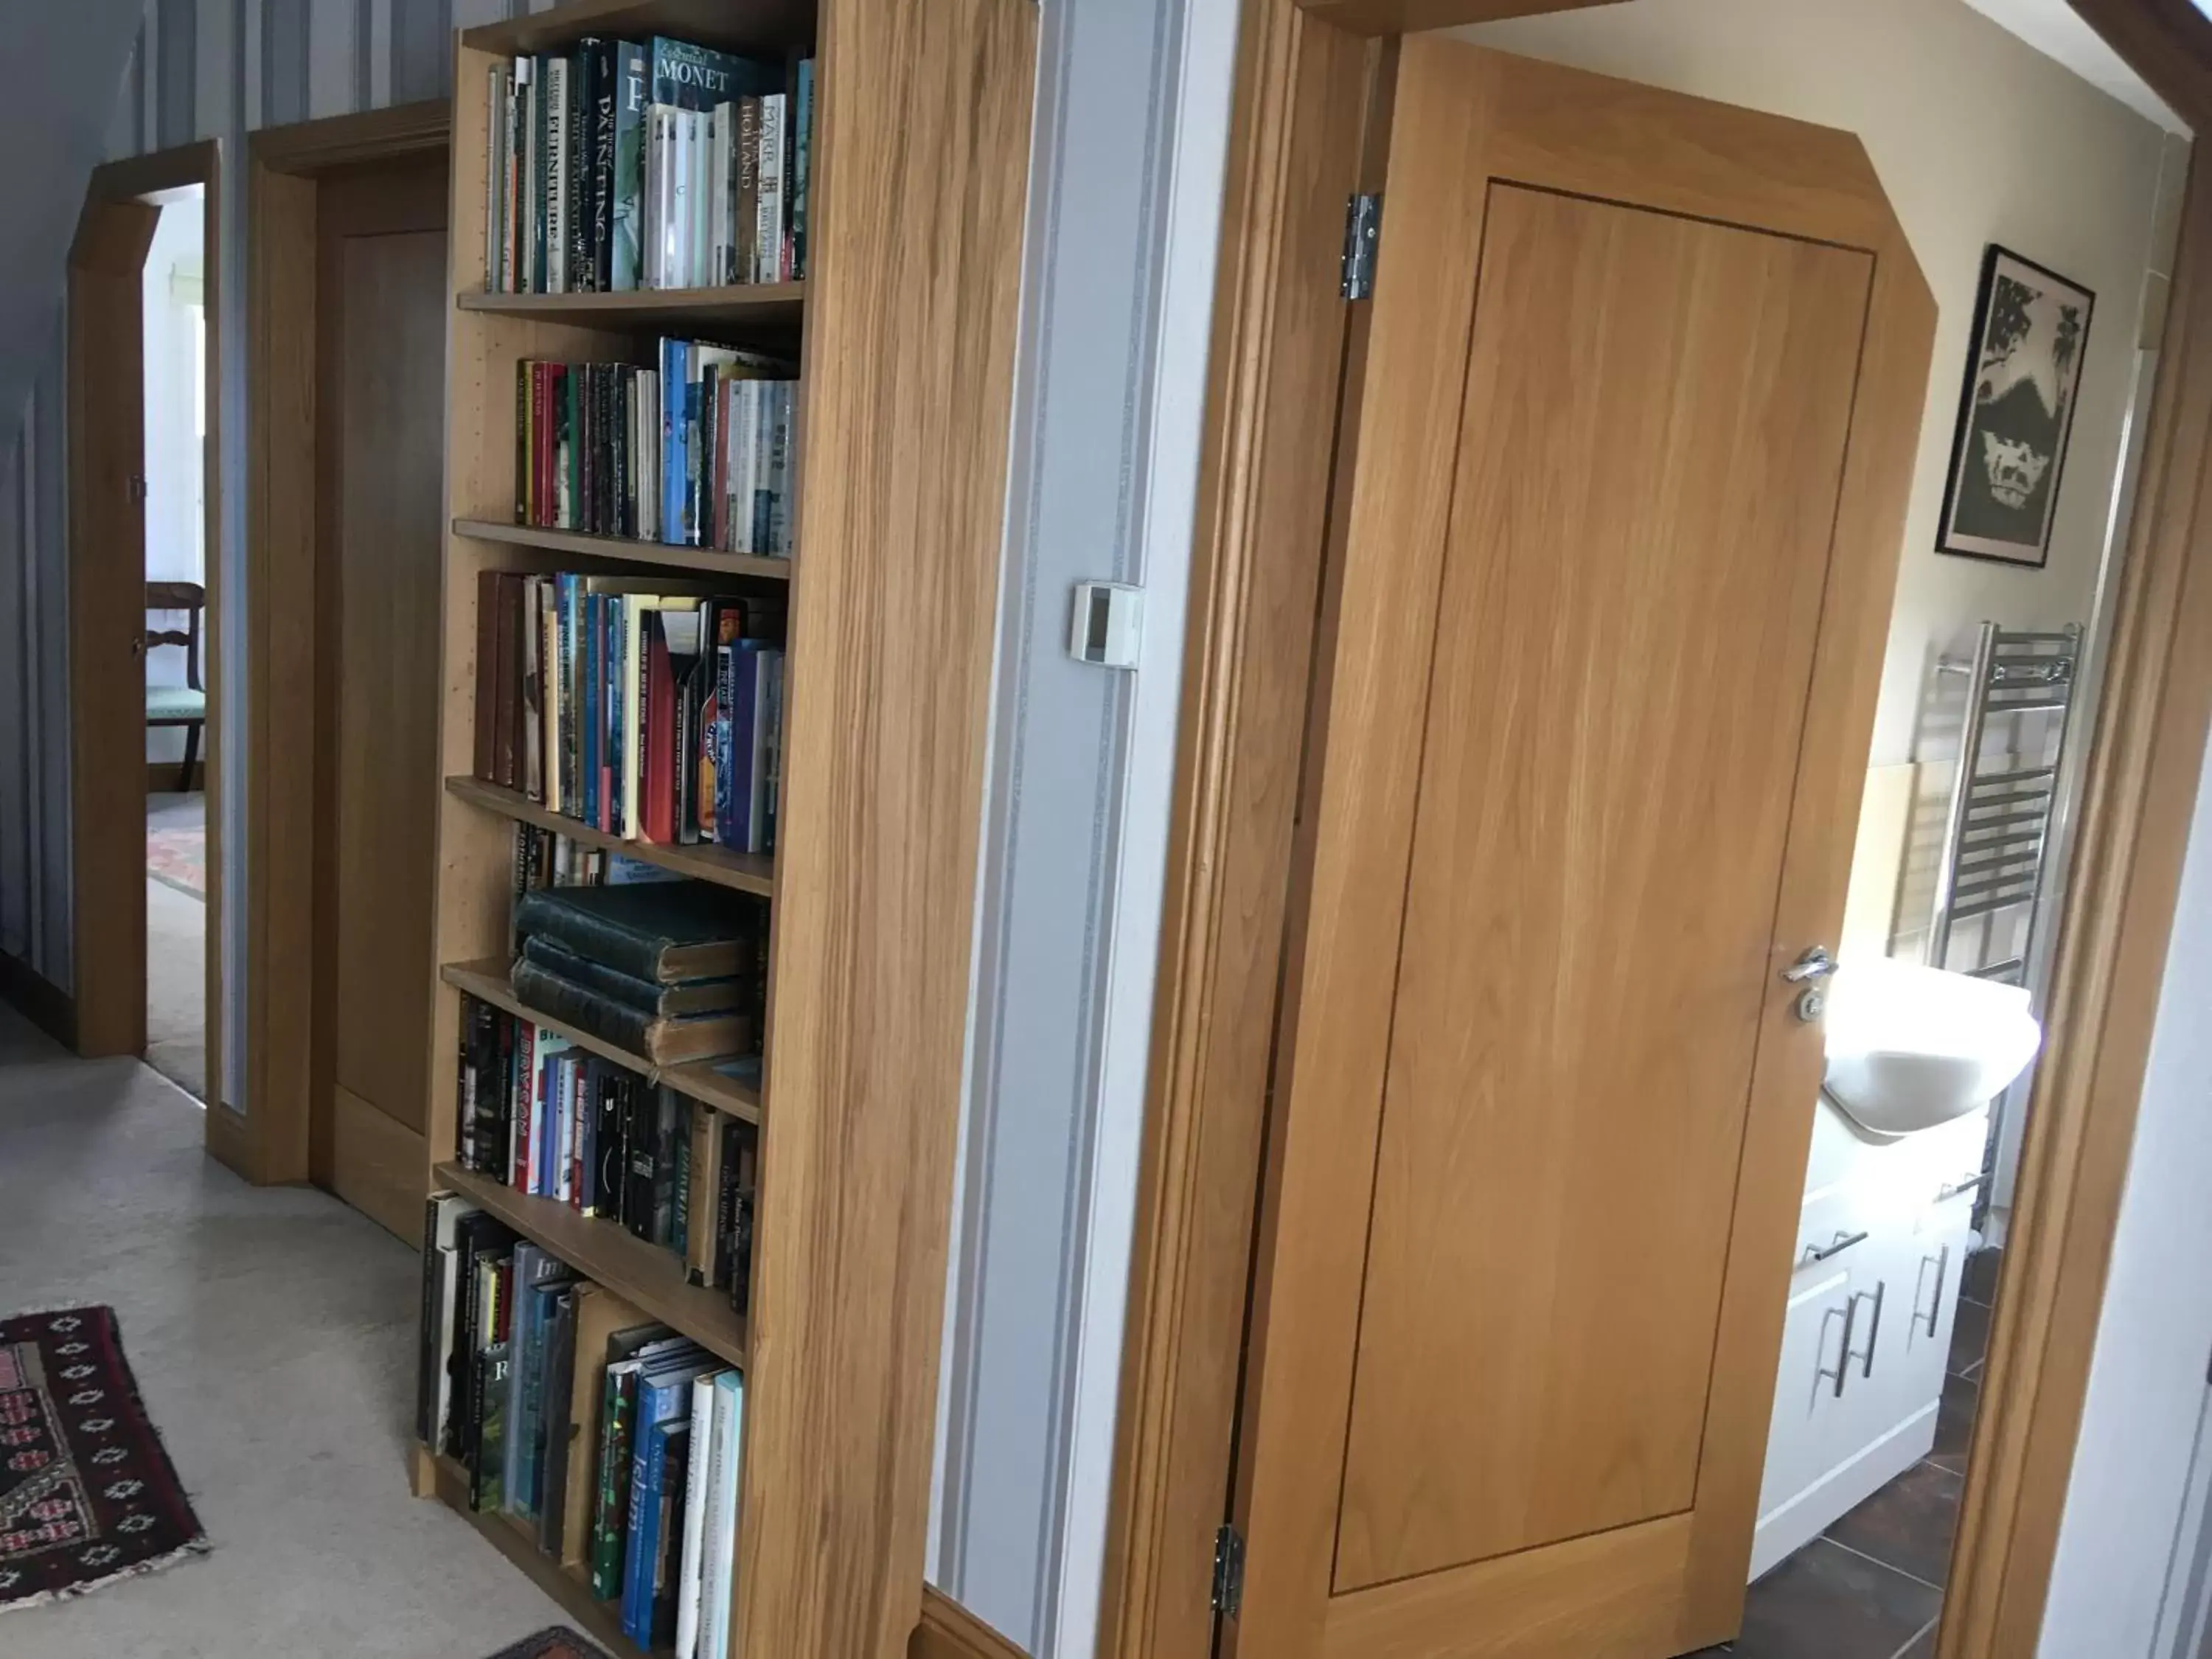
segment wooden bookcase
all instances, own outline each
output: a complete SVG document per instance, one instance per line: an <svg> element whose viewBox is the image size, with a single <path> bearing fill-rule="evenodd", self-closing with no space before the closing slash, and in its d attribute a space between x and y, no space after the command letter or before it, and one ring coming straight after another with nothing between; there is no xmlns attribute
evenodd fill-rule
<svg viewBox="0 0 2212 1659"><path fill-rule="evenodd" d="M747 1373L734 1653L774 1659L890 1659L904 1655L923 1601L921 1583L1006 472L1036 37L1033 0L579 0L459 36L453 108L441 774L439 813L425 1191L451 1188ZM706 848L624 848L679 873L769 897L772 920L766 1068L757 1091L696 1066L657 1074L706 1104L760 1123L762 1168L750 1319L685 1282L672 1255L456 1168L456 1062L464 994L520 1008L504 982L515 823L615 843L471 775L477 575L484 569L724 572L737 587L787 584L789 623L781 850L772 860ZM589 33L636 40L660 33L769 58L813 48L817 62L808 281L755 288L557 296L484 292L487 69L503 56L565 48ZM796 556L775 562L515 526L514 364L522 357L630 358L661 331L801 350ZM604 1607L501 1516L469 1518L617 1655L635 1655ZM466 1510L466 1479L428 1448L417 1450L416 1489ZM643 1060L586 1042L652 1075Z"/></svg>

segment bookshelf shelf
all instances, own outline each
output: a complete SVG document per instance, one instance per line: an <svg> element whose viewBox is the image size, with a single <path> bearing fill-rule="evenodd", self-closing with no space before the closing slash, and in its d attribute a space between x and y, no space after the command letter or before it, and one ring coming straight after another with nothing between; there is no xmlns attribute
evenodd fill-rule
<svg viewBox="0 0 2212 1659"><path fill-rule="evenodd" d="M579 1047L628 1068L656 1083L663 1083L725 1114L757 1124L762 1118L760 1091L722 1074L710 1060L663 1066L534 1009L514 995L509 980L509 964L501 959L445 965L441 975L446 982L483 1001L560 1034Z"/></svg>
<svg viewBox="0 0 2212 1659"><path fill-rule="evenodd" d="M772 896L775 890L773 855L741 854L708 844L681 846L630 840L601 832L544 807L520 793L471 776L457 775L447 778L446 787L451 795L512 820L558 834L582 845L607 849L678 874L763 896Z"/></svg>
<svg viewBox="0 0 2212 1659"><path fill-rule="evenodd" d="M623 1634L617 1604L599 1601L579 1576L538 1550L535 1535L514 1517L501 1513L488 1514L471 1509L468 1471L452 1458L441 1455L434 1460L436 1496L462 1516L564 1608L583 1631L618 1659L643 1659L643 1652Z"/></svg>
<svg viewBox="0 0 2212 1659"><path fill-rule="evenodd" d="M562 293L463 292L455 298L459 309L528 320L555 322L596 329L709 330L742 329L783 337L797 333L804 318L805 283L793 282L696 289Z"/></svg>
<svg viewBox="0 0 2212 1659"><path fill-rule="evenodd" d="M488 520L457 519L452 526L456 536L619 562L648 564L704 573L788 582L793 562L786 558L766 558L710 550L550 529Z"/></svg>
<svg viewBox="0 0 2212 1659"><path fill-rule="evenodd" d="M684 1261L671 1250L640 1239L613 1221L583 1216L559 1200L529 1196L453 1163L443 1163L434 1172L441 1186L465 1195L531 1242L562 1258L586 1277L612 1291L648 1316L690 1338L732 1364L744 1366L748 1351L746 1321L731 1307L725 1291L689 1284Z"/></svg>

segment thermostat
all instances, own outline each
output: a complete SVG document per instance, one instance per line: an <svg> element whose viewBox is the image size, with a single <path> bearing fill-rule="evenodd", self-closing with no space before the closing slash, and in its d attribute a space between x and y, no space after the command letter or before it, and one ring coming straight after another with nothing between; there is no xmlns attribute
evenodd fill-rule
<svg viewBox="0 0 2212 1659"><path fill-rule="evenodd" d="M1132 585L1086 581L1075 584L1069 646L1070 653L1078 661L1114 668L1133 670L1137 667L1141 643L1143 590Z"/></svg>

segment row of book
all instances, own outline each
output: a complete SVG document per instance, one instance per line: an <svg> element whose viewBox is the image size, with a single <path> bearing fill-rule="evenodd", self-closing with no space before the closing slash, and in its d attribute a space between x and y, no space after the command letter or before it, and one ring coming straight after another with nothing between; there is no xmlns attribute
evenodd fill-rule
<svg viewBox="0 0 2212 1659"><path fill-rule="evenodd" d="M605 834L670 845L714 843L742 853L773 852L779 811L784 665L782 601L717 593L711 584L643 577L480 572L477 623L474 774Z"/></svg>
<svg viewBox="0 0 2212 1659"><path fill-rule="evenodd" d="M460 1195L441 1191L426 1206L417 1432L422 1442L465 1469L472 1509L507 1516L534 1534L538 1548L588 1583L596 1598L617 1605L623 1631L641 1648L700 1659L729 1651L744 1389L742 1374L515 1233Z"/></svg>
<svg viewBox="0 0 2212 1659"><path fill-rule="evenodd" d="M613 1062L578 1050L556 1030L472 998L465 999L457 1154L461 1166L528 1196L549 1198L585 1217L605 1220L681 1258L690 1283L725 1291L735 1312L747 1312L758 1165L757 1135L752 1127Z"/></svg>
<svg viewBox="0 0 2212 1659"><path fill-rule="evenodd" d="M790 556L797 396L796 366L778 356L702 342L662 337L653 368L622 362L521 360L517 370L516 521L529 526L773 557Z"/></svg>
<svg viewBox="0 0 2212 1659"><path fill-rule="evenodd" d="M592 37L566 53L527 54L489 67L486 212L487 288L492 291L552 293L690 288L801 280L806 272L815 60L765 63L659 36L641 43Z"/></svg>

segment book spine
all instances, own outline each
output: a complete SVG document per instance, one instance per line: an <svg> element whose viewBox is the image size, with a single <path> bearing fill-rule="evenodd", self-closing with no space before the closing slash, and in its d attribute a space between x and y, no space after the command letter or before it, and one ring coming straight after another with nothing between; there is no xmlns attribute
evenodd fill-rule
<svg viewBox="0 0 2212 1659"><path fill-rule="evenodd" d="M617 43L595 39L590 43L593 64L592 76L592 142L589 157L592 286L599 292L613 289L615 186L619 51Z"/></svg>
<svg viewBox="0 0 2212 1659"><path fill-rule="evenodd" d="M598 1489L592 1524L591 1587L596 1599L611 1601L622 1594L629 1519L628 1500L631 1455L631 1431L635 1409L635 1374L626 1372L607 1376L604 1389Z"/></svg>
<svg viewBox="0 0 2212 1659"><path fill-rule="evenodd" d="M606 834L616 834L623 808L620 789L623 748L623 619L627 606L623 596L608 594L602 609L605 630L603 681L605 706L599 714L605 728L601 748L600 815L596 827Z"/></svg>
<svg viewBox="0 0 2212 1659"><path fill-rule="evenodd" d="M568 199L566 218L568 247L566 266L568 289L573 292L590 292L596 287L592 275L592 229L589 190L592 172L591 163L595 106L592 93L596 41L587 38L579 42L570 58L568 153L563 180Z"/></svg>
<svg viewBox="0 0 2212 1659"><path fill-rule="evenodd" d="M553 104L550 81L554 60L550 54L539 54L532 80L532 153L529 179L532 224L531 250L533 291L550 294L551 269L550 219L553 208L551 185L551 149L553 137Z"/></svg>
<svg viewBox="0 0 2212 1659"><path fill-rule="evenodd" d="M815 93L815 60L811 58L799 60L797 70L792 134L792 194L789 211L792 280L804 280L807 273L808 231L811 176L811 159Z"/></svg>
<svg viewBox="0 0 2212 1659"><path fill-rule="evenodd" d="M680 1574L676 1594L674 1659L697 1659L703 1553L713 1485L710 1471L715 1381L712 1375L703 1375L692 1384L688 1472L684 1507Z"/></svg>
<svg viewBox="0 0 2212 1659"><path fill-rule="evenodd" d="M475 692L472 769L475 775L488 781L496 781L496 757L495 753L498 599L498 572L488 570L478 573L476 632Z"/></svg>
<svg viewBox="0 0 2212 1659"><path fill-rule="evenodd" d="M759 204L755 233L758 281L776 283L783 279L781 256L783 233L783 144L787 100L783 94L770 94L762 100L760 154L757 173Z"/></svg>
<svg viewBox="0 0 2212 1659"><path fill-rule="evenodd" d="M544 185L546 198L545 230L546 291L552 294L568 291L568 185L571 61L562 57L550 57L546 62L545 89L547 147L544 171Z"/></svg>
<svg viewBox="0 0 2212 1659"><path fill-rule="evenodd" d="M680 545L685 539L684 522L686 440L684 398L689 379L689 347L686 342L663 338L659 354L660 407L660 541Z"/></svg>
<svg viewBox="0 0 2212 1659"><path fill-rule="evenodd" d="M434 1443L436 1388L434 1368L440 1316L440 1253L438 1248L439 1219L441 1204L447 1201L443 1195L433 1194L426 1200L421 1261L422 1270L416 1414L416 1440L426 1446Z"/></svg>
<svg viewBox="0 0 2212 1659"><path fill-rule="evenodd" d="M754 827L759 648L753 641L740 641L734 648L732 682L732 696L727 767L731 775L731 811L724 844L738 852L757 851Z"/></svg>
<svg viewBox="0 0 2212 1659"><path fill-rule="evenodd" d="M759 183L761 98L746 94L737 100L738 126L735 143L735 180L733 191L734 281L749 283L760 280L756 234L759 198Z"/></svg>
<svg viewBox="0 0 2212 1659"><path fill-rule="evenodd" d="M577 1028L611 1045L641 1054L647 1054L656 1019L619 1000L597 994L550 972L526 957L513 969L513 987L516 997L543 1014Z"/></svg>
<svg viewBox="0 0 2212 1659"><path fill-rule="evenodd" d="M786 660L785 653L765 653L768 690L767 706L761 717L762 741L764 755L763 793L763 852L773 853L776 848L780 801L781 762Z"/></svg>
<svg viewBox="0 0 2212 1659"><path fill-rule="evenodd" d="M611 289L632 290L641 286L642 236L641 203L644 179L644 143L647 111L647 61L643 48L634 43L618 40L612 48L615 60L613 123L612 201L611 234Z"/></svg>
<svg viewBox="0 0 2212 1659"><path fill-rule="evenodd" d="M623 1571L622 1611L623 1629L638 1648L649 1650L654 1558L659 1540L659 1501L665 1437L657 1434L658 1415L647 1399L659 1391L641 1389L638 1415L634 1431L629 1484L628 1536Z"/></svg>
<svg viewBox="0 0 2212 1659"><path fill-rule="evenodd" d="M485 289L498 292L503 288L501 240L501 184L504 172L502 152L504 103L502 65L494 62L487 69L486 177L485 181Z"/></svg>

